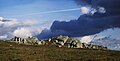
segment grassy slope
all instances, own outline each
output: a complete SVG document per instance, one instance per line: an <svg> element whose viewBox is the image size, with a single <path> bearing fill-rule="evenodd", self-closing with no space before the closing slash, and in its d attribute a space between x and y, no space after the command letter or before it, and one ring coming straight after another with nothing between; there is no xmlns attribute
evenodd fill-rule
<svg viewBox="0 0 120 61"><path fill-rule="evenodd" d="M0 42L0 61L120 61L120 51L113 51L107 50L109 51L101 50L97 50L81 49L74 49L64 48L60 48L53 46L34 46L36 45L32 46L22 45L14 43L7 42L1 41Z"/></svg>

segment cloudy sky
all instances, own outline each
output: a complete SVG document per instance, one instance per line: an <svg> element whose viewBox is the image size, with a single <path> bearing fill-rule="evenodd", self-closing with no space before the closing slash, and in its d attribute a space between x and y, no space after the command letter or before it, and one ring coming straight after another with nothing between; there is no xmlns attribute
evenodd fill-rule
<svg viewBox="0 0 120 61"><path fill-rule="evenodd" d="M16 1L12 0L0 0L0 18L2 19L4 18L6 20L12 20L12 21L8 22L6 23L14 24L9 26L16 26L16 29L15 28L12 32L14 33L12 34L19 32L15 30L22 29L21 30L24 34L23 30L25 30L26 26L24 26L23 25L18 27L17 28L16 23L19 23L20 25L23 24L23 20L25 23L24 25L27 25L26 24L26 20L28 24L29 22L29 24L37 22L37 24L34 24L34 27L33 25L29 26L27 26L27 29L31 27L36 29L36 28L40 29L39 33L41 32L41 28L50 28L51 25L54 20L69 21L71 19L75 19L79 17L80 16L79 12L80 13L79 7L73 2L75 1L69 0L62 1L60 0L61 1L57 0L51 0L53 1L47 0L14 0ZM7 34L10 33L11 33L12 27L9 33L9 31L6 32ZM4 28L6 27L1 27L2 30L4 29L7 30L9 30ZM1 32L1 34L5 33L5 30L4 32L2 31ZM30 32L26 32L30 34L28 35L31 35ZM21 29L21 27L25 27L23 28ZM13 21L13 20L15 20L17 21ZM2 25L2 22L1 23Z"/></svg>
<svg viewBox="0 0 120 61"><path fill-rule="evenodd" d="M74 2L73 0L14 0L16 1L12 0L0 0L0 9L1 7L0 12L0 14L2 17L9 18L25 19L30 19L37 20L41 22L46 21L62 20L66 20L67 21L71 19L75 19L79 17L80 13L79 15L80 11L78 10L69 11L68 8L69 9L74 9L79 8ZM57 12L56 14L56 12L50 13L52 11L59 11L62 10L68 10L68 11Z"/></svg>
<svg viewBox="0 0 120 61"><path fill-rule="evenodd" d="M81 39L86 40L91 40L96 34L100 36L103 36L116 35L111 37L115 38L119 38L120 35L119 30L120 32L119 26L120 28L120 21L118 21L120 13L118 8L119 4L118 3L120 2L119 0L115 0L115 2L114 2L111 0L107 3L108 0L104 1L105 0L100 0L96 1L92 0L0 0L0 30L1 38L4 38L13 36L17 36L24 37L31 36L39 34L38 37L42 39L42 38L46 38L55 36L60 35L67 35L71 37L80 37L85 36L85 37ZM112 5L110 4L112 1ZM103 3L103 5L100 4ZM108 7L107 5L108 3ZM6 21L7 20L9 21ZM109 20L111 21L108 21Z"/></svg>

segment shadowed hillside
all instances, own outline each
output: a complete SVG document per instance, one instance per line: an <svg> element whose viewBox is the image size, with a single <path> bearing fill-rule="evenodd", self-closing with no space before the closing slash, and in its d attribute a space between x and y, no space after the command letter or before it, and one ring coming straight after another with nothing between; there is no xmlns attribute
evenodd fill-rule
<svg viewBox="0 0 120 61"><path fill-rule="evenodd" d="M120 61L120 51L116 51L104 50L86 49L74 48L65 48L63 47L59 48L53 45L43 45L45 46L41 45L42 46L36 45L27 45L15 43L14 42L0 41L0 61Z"/></svg>

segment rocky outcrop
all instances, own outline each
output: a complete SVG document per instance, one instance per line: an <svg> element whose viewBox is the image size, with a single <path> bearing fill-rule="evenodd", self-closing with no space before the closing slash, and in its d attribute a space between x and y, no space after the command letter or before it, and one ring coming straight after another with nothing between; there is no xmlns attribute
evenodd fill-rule
<svg viewBox="0 0 120 61"><path fill-rule="evenodd" d="M40 42L36 37L33 37L23 38L17 37L16 36L9 41L14 42L21 44L33 45L37 44L35 45L44 45L45 43L46 42L41 40Z"/></svg>
<svg viewBox="0 0 120 61"><path fill-rule="evenodd" d="M50 38L49 37L48 41L53 43L59 47L63 47L72 48L81 48L94 49L101 49L106 50L108 48L106 47L92 44L88 44L80 42L80 40L74 39L67 36L60 36L62 35L56 37Z"/></svg>
<svg viewBox="0 0 120 61"><path fill-rule="evenodd" d="M26 44L33 45L47 45L45 44L50 45L54 45L58 47L62 47L73 48L80 48L93 49L99 49L106 50L107 48L108 47L98 46L100 45L88 44L80 42L80 40L74 39L67 36L63 36L61 35L56 37L50 38L47 40L39 40L35 37L31 37L25 38L15 37L11 39L12 41L13 42Z"/></svg>
<svg viewBox="0 0 120 61"><path fill-rule="evenodd" d="M12 42L21 43L26 43L27 41L27 39L18 37L15 36L15 37L11 39Z"/></svg>
<svg viewBox="0 0 120 61"><path fill-rule="evenodd" d="M67 41L69 37L67 36L63 36L59 35L61 36L51 38L51 42L52 42L60 47L64 46L64 45ZM49 40L50 40L50 39L49 38Z"/></svg>

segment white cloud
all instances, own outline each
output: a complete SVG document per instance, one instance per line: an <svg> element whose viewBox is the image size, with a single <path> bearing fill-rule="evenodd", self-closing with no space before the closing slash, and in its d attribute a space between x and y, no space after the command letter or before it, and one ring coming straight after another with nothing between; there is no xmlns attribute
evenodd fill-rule
<svg viewBox="0 0 120 61"><path fill-rule="evenodd" d="M101 13L105 13L106 11L107 10L103 7L98 7L98 12Z"/></svg>
<svg viewBox="0 0 120 61"><path fill-rule="evenodd" d="M15 21L7 21L9 22L4 22L3 25L5 27L15 27L20 24L19 22Z"/></svg>
<svg viewBox="0 0 120 61"><path fill-rule="evenodd" d="M25 20L20 22L22 23L20 24L28 26L37 24L39 23L35 20Z"/></svg>
<svg viewBox="0 0 120 61"><path fill-rule="evenodd" d="M97 12L100 13L105 13L106 11L107 10L103 7L99 7L99 6L95 8L95 7L88 6L84 6L80 8L80 10L81 14L85 14L92 15Z"/></svg>
<svg viewBox="0 0 120 61"><path fill-rule="evenodd" d="M5 18L1 17L0 16L0 20L3 20Z"/></svg>
<svg viewBox="0 0 120 61"><path fill-rule="evenodd" d="M92 41L90 40L92 40L94 36L85 36L81 38L81 42L88 43Z"/></svg>
<svg viewBox="0 0 120 61"><path fill-rule="evenodd" d="M4 23L5 22L0 21L0 25Z"/></svg>
<svg viewBox="0 0 120 61"><path fill-rule="evenodd" d="M25 28L20 28L16 29L13 33L13 35L19 37L26 38L33 35L32 34L32 33L29 29Z"/></svg>
<svg viewBox="0 0 120 61"><path fill-rule="evenodd" d="M30 37L33 36L38 35L36 34L42 33L40 32L44 29L40 28L30 27L22 27L17 29L13 32L14 37L15 36L22 37L22 38L26 38L30 36Z"/></svg>
<svg viewBox="0 0 120 61"><path fill-rule="evenodd" d="M89 12L89 8L87 7L81 7L81 13L84 14L88 14Z"/></svg>
<svg viewBox="0 0 120 61"><path fill-rule="evenodd" d="M5 35L7 35L7 38L6 39L16 36L23 37L34 36L40 33L44 28L38 27L37 24L40 23L35 20L19 20L15 18L10 18L12 19L3 19L6 21L0 21L0 34ZM1 37L3 37L2 35ZM2 18L2 17L1 16L1 18Z"/></svg>
<svg viewBox="0 0 120 61"><path fill-rule="evenodd" d="M0 20L3 20L4 19L5 21L4 22L3 21L0 21L0 24L2 24L3 25L3 27L21 27L21 26L32 26L32 25L35 25L38 24L38 21L37 20L19 20L15 18L7 18L7 19L4 19L3 17L0 17ZM7 20L7 21L6 21Z"/></svg>
<svg viewBox="0 0 120 61"><path fill-rule="evenodd" d="M4 39L7 38L7 35L0 35L0 39Z"/></svg>
<svg viewBox="0 0 120 61"><path fill-rule="evenodd" d="M32 33L33 37L34 36L41 33L43 29L44 30L46 28L38 27L32 27L32 28L31 30L31 26L29 29Z"/></svg>

